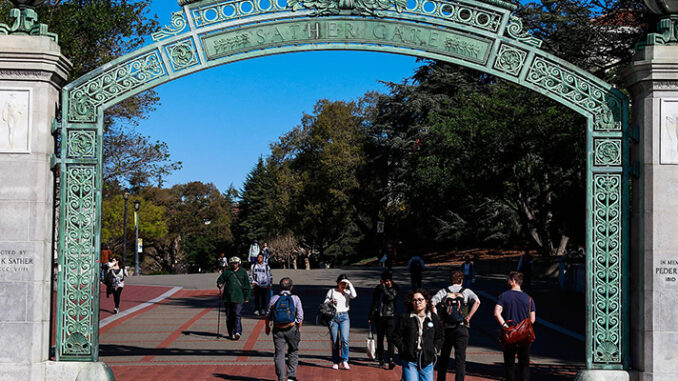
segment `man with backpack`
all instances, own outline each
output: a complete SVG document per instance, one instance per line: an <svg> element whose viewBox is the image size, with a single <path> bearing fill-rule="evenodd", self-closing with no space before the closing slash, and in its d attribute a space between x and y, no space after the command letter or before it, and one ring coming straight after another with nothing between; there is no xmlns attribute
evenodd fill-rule
<svg viewBox="0 0 678 381"><path fill-rule="evenodd" d="M257 262L250 268L250 278L254 292L255 305L254 316L265 315L268 304L269 294L272 287L273 279L269 265L265 263L265 259L264 254L260 253L257 257Z"/></svg>
<svg viewBox="0 0 678 381"><path fill-rule="evenodd" d="M464 274L459 271L452 271L450 279L452 285L441 290L433 296L432 303L445 329L445 338L441 351L437 381L445 381L452 347L454 347L456 368L455 381L463 381L465 377L465 365L466 353L469 337L469 322L478 309L480 302L479 298L471 289L461 287L464 280Z"/></svg>
<svg viewBox="0 0 678 381"><path fill-rule="evenodd" d="M412 290L417 290L422 288L423 277L422 275L425 265L423 259L417 255L413 255L410 259L408 263L408 269L410 273Z"/></svg>
<svg viewBox="0 0 678 381"><path fill-rule="evenodd" d="M265 331L267 335L271 333L271 324L272 322L273 339L275 350L274 360L276 373L279 381L297 381L296 374L296 370L298 363L298 356L300 337L300 329L304 317L302 304L298 296L291 294L293 286L293 282L288 276L280 280L280 293L271 298L266 315L265 322ZM287 363L285 360L285 346L287 346ZM286 369L287 377L285 377L285 371Z"/></svg>

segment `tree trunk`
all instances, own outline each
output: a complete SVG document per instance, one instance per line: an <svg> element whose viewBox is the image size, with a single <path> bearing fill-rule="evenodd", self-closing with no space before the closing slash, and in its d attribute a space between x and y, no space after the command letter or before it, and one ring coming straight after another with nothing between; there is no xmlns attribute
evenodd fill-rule
<svg viewBox="0 0 678 381"><path fill-rule="evenodd" d="M309 257L305 257L304 260L305 266L305 270L310 270L311 268L310 262L310 258Z"/></svg>
<svg viewBox="0 0 678 381"><path fill-rule="evenodd" d="M569 237L563 234L562 236L561 234L561 238L560 242L559 247L556 253L557 256L561 256L564 255L567 244L569 240Z"/></svg>

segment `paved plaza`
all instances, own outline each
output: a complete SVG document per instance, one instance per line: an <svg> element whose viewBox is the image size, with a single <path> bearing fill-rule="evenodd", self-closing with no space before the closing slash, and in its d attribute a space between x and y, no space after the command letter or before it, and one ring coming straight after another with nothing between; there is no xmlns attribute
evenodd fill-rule
<svg viewBox="0 0 678 381"><path fill-rule="evenodd" d="M215 283L218 273L203 274L130 277L122 297L121 314L111 316L112 300L102 295L101 304L102 326L100 340L101 359L111 367L118 381L133 380L275 380L272 339L264 333L264 320L251 316L249 307L243 320L243 337L237 342L216 335L219 320L221 334L225 332L225 317L218 318L219 303ZM285 275L293 278L296 285L294 290L302 299L306 319L301 331L302 336L298 380L336 380L399 381L401 373L399 367L391 371L381 369L367 358L364 350L367 333L367 312L380 270L375 268L354 268L342 270L273 270L276 281ZM538 315L550 328L542 324L536 326L537 339L532 350L533 380L571 380L584 365L584 344L577 335L583 335L584 317L583 296L556 293L545 284L537 284L533 293ZM497 276L481 276L474 288L483 291L481 308L472 322L471 338L467 356L467 380L499 380L503 375L502 354L496 340L498 330L492 316L493 303L489 298L503 290L503 281ZM346 272L355 285L358 296L351 304L350 370L331 370L330 343L327 328L315 324L315 312L325 293L340 272ZM425 286L434 289L445 284L449 268L427 271ZM396 280L406 292L409 288L409 279L403 268L394 270ZM452 365L448 375L450 381L454 377Z"/></svg>

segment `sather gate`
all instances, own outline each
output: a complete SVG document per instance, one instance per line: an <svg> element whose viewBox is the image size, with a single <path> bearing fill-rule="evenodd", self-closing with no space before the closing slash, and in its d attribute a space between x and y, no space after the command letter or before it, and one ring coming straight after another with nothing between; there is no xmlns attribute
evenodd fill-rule
<svg viewBox="0 0 678 381"><path fill-rule="evenodd" d="M513 16L514 6L499 0L315 0L178 0L183 9L172 15L171 25L152 35L154 43L113 61L72 82L62 90L62 120L54 126L61 134L61 156L56 163L60 168L61 184L59 226L59 263L57 311L56 356L58 361L98 361L99 265L102 174L103 111L119 102L151 88L195 72L236 61L282 53L321 50L355 50L403 54L453 63L496 76L533 90L553 99L587 118L587 300L586 369L627 369L629 347L627 299L628 206L628 99L613 87L590 74L540 49L541 42L525 31L519 18Z"/></svg>

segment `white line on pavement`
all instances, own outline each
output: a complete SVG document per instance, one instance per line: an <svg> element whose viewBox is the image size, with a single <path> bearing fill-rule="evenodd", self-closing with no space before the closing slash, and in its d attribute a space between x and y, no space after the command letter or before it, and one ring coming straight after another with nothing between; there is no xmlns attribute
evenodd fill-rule
<svg viewBox="0 0 678 381"><path fill-rule="evenodd" d="M151 305L159 302L171 296L183 288L184 287L174 287L163 294L149 301L140 304L134 307L117 314L112 315L100 321L100 329L113 322L124 317L142 309Z"/></svg>
<svg viewBox="0 0 678 381"><path fill-rule="evenodd" d="M565 335L573 338L582 342L585 342L585 338L584 336L557 325L544 319L538 317L535 322L555 331ZM496 302L496 298L490 294L486 292L482 291L473 291L480 295L495 302Z"/></svg>

